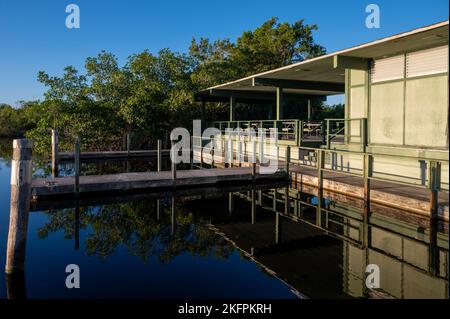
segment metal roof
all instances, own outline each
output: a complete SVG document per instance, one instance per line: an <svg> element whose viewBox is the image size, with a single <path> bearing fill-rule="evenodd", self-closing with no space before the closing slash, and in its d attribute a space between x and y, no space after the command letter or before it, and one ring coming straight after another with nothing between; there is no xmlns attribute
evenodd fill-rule
<svg viewBox="0 0 450 319"><path fill-rule="evenodd" d="M293 83L298 82L296 86L283 90L288 94L323 95L344 94L345 75L344 68L335 67L334 62L336 56L353 57L351 58L374 59L381 58L435 46L449 44L449 20L434 24L384 38L335 52L264 72L212 87L197 92L197 98L211 100L228 95L230 96L237 95L243 98L247 95L254 96L261 94L268 96L274 95L277 86L282 87L285 82Z"/></svg>

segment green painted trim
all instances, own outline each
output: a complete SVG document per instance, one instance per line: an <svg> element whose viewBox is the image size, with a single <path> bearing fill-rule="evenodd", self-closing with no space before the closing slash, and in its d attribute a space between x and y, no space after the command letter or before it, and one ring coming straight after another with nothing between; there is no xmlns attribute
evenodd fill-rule
<svg viewBox="0 0 450 319"><path fill-rule="evenodd" d="M351 88L359 88L367 86L366 85L366 83L363 84L353 85L348 86Z"/></svg>
<svg viewBox="0 0 450 319"><path fill-rule="evenodd" d="M399 79L394 79L390 80L382 81L374 83L373 82L369 83L372 85L370 86L375 86L385 84L400 82L403 82L404 80L404 78L397 78Z"/></svg>
<svg viewBox="0 0 450 319"><path fill-rule="evenodd" d="M413 80L429 78L443 76L447 76L448 74L448 72L439 72L441 73L430 74L417 76L411 77L406 77L406 73L405 76L405 79L408 80ZM406 72L406 70L404 71Z"/></svg>
<svg viewBox="0 0 450 319"><path fill-rule="evenodd" d="M370 70L365 71L365 95L366 101L365 110L366 124L365 122L366 128L366 133L365 131L366 137L366 141L368 145L370 142L370 135L371 137L370 130L370 117L371 111L370 113L371 103L371 97L370 76Z"/></svg>
<svg viewBox="0 0 450 319"><path fill-rule="evenodd" d="M407 86L406 83L407 63L406 54L404 57L404 72L403 91L403 112L402 135L402 144L405 145L406 137L406 94L407 96L406 87Z"/></svg>
<svg viewBox="0 0 450 319"><path fill-rule="evenodd" d="M449 161L449 154L448 150L429 149L415 148L391 147L382 146L368 145L367 152L375 154L383 155L391 155L404 157L408 157L420 159L427 159L432 160L432 159L444 161Z"/></svg>
<svg viewBox="0 0 450 319"><path fill-rule="evenodd" d="M402 78L395 79L383 81L375 82L376 83L371 82L371 85L374 86L381 84L384 84L394 82L398 82L406 80L408 81L420 79L436 77L449 75L448 74L448 72L443 72L434 74L424 75L412 77L406 77L406 68L404 71L404 77ZM406 61L405 59L405 63L406 65Z"/></svg>
<svg viewBox="0 0 450 319"><path fill-rule="evenodd" d="M350 98L351 78L351 73L349 69L345 69L345 117L346 119L350 119L351 98ZM350 133L348 122L346 120L345 124L345 128L344 130L346 135L349 135ZM349 139L344 142L349 143Z"/></svg>

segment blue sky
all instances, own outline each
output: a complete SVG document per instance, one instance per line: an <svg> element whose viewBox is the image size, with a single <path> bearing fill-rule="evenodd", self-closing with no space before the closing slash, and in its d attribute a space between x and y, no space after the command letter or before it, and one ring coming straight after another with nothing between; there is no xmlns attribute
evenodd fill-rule
<svg viewBox="0 0 450 319"><path fill-rule="evenodd" d="M448 19L449 0L344 0L291 1L275 0L180 1L108 0L42 0L36 1L0 0L0 103L16 105L19 100L41 99L45 89L36 79L38 70L44 70L52 75L60 75L65 66L72 65L81 70L86 57L94 56L102 50L113 52L123 64L129 55L147 49L154 52L166 47L184 53L189 46L192 37L229 38L234 39L245 30L253 29L274 15L282 21L292 22L304 18L306 23L316 23L319 28L314 38L330 52ZM366 12L365 7L371 3L379 5L381 12L381 29L369 29L365 27ZM80 6L81 29L67 29L65 25L66 14L65 9L70 2Z"/></svg>

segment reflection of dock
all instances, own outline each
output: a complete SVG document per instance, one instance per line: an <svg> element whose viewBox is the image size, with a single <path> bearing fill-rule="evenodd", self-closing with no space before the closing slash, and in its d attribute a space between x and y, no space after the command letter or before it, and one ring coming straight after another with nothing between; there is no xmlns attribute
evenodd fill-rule
<svg viewBox="0 0 450 319"><path fill-rule="evenodd" d="M448 223L442 222L432 226L425 217L374 204L370 216L364 216L363 200L348 197L348 203L339 201L337 197L345 197L338 194L335 201L330 198L328 192L324 192L324 201L319 205L315 196L288 187L287 189L257 191L253 194L242 192L234 195L230 203L240 208L233 209L227 219L218 217L212 218L213 229L253 259L269 273L281 279L308 297L333 298L361 297L378 298L448 298ZM373 291L365 287L365 267L369 264L377 264L381 270L381 291ZM250 207L256 205L256 209Z"/></svg>
<svg viewBox="0 0 450 319"><path fill-rule="evenodd" d="M252 183L253 179L256 182L281 180L287 178L286 172L280 171L271 175L257 174L253 175L252 168L248 167L240 167L242 168L181 170L177 172L176 180L172 178L172 172L168 171L135 173L126 173L110 175L101 175L79 176L79 194L119 191L134 191L148 189L159 189L191 187L200 187L219 184L242 183ZM61 177L57 178L42 178L34 179L31 184L31 193L34 198L45 196L66 195L75 194L75 177Z"/></svg>

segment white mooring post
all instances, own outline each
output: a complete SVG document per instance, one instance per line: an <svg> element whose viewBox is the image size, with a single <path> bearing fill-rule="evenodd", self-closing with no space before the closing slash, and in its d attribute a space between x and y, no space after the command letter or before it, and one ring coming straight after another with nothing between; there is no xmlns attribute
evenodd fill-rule
<svg viewBox="0 0 450 319"><path fill-rule="evenodd" d="M27 139L17 139L13 141L13 155L11 171L11 190L10 217L8 238L5 271L8 274L18 273L24 270L25 252L27 233L29 209L30 205L31 193L32 165L32 141Z"/></svg>

